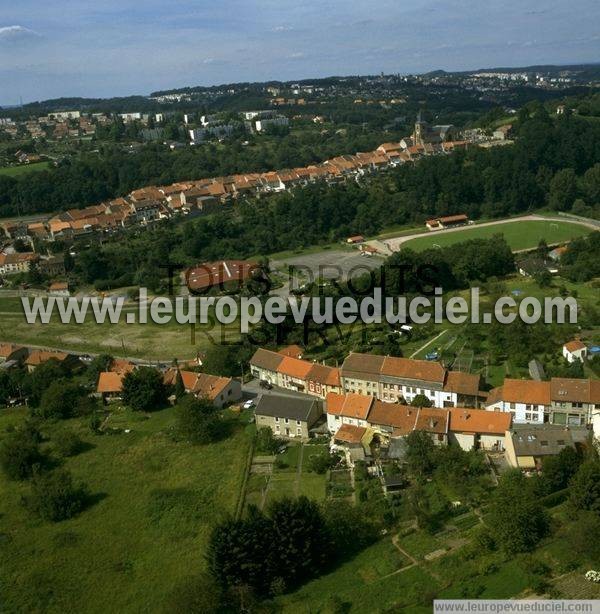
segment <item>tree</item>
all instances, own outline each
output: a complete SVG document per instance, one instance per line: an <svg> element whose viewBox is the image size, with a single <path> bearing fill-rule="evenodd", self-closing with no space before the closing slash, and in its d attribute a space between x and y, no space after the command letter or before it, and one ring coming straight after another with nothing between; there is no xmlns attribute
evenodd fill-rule
<svg viewBox="0 0 600 614"><path fill-rule="evenodd" d="M570 491L570 501L574 508L580 510L589 510L600 514L600 461L596 459L592 459L582 463L578 470L569 483Z"/></svg>
<svg viewBox="0 0 600 614"><path fill-rule="evenodd" d="M575 171L571 168L566 168L556 172L550 183L549 200L550 208L557 211L566 211L571 209L577 195L577 188Z"/></svg>
<svg viewBox="0 0 600 614"><path fill-rule="evenodd" d="M64 419L73 417L79 413L78 408L80 400L86 395L86 391L82 387L75 383L64 380L60 380L51 384L42 395L39 406L36 413L43 418Z"/></svg>
<svg viewBox="0 0 600 614"><path fill-rule="evenodd" d="M59 469L52 471L35 474L32 482L31 493L25 500L26 507L40 516L42 519L55 522L65 520L79 514L84 508L89 496L86 484L75 484L69 472Z"/></svg>
<svg viewBox="0 0 600 614"><path fill-rule="evenodd" d="M45 458L39 447L39 432L29 429L22 428L8 434L0 446L0 465L9 479L14 480L23 480L32 476L36 466L40 466L45 462Z"/></svg>
<svg viewBox="0 0 600 614"><path fill-rule="evenodd" d="M596 513L587 511L585 512L580 512L569 526L568 531L568 542L570 547L573 551L584 555L590 563L595 563L600 560L600 540L596 538L600 533L600 516Z"/></svg>
<svg viewBox="0 0 600 614"><path fill-rule="evenodd" d="M407 447L406 454L406 460L411 471L419 476L425 476L430 475L434 467L434 463L433 458L435 449L435 445L429 434L423 431L412 431L406 438Z"/></svg>
<svg viewBox="0 0 600 614"><path fill-rule="evenodd" d="M417 394L413 399L410 404L414 407L432 407L432 401L424 394Z"/></svg>
<svg viewBox="0 0 600 614"><path fill-rule="evenodd" d="M549 527L549 523L547 515L535 492L531 482L518 470L513 470L502 475L497 488L492 497L487 523L494 540L508 555L532 550L547 532Z"/></svg>
<svg viewBox="0 0 600 614"><path fill-rule="evenodd" d="M566 488L570 480L576 473L582 461L581 455L572 447L567 447L562 449L558 455L544 457L542 464L542 481L545 487L548 492L554 492Z"/></svg>
<svg viewBox="0 0 600 614"><path fill-rule="evenodd" d="M265 454L275 454L282 444L282 440L275 437L270 427L260 427L257 432L256 446L258 451Z"/></svg>
<svg viewBox="0 0 600 614"><path fill-rule="evenodd" d="M142 367L127 374L123 381L123 386L122 397L125 404L137 411L150 411L159 409L165 406L167 401L167 389L164 383L162 375L159 371L148 367Z"/></svg>
<svg viewBox="0 0 600 614"><path fill-rule="evenodd" d="M204 444L217 441L223 437L226 431L226 424L219 416L213 403L207 399L198 399L191 395L187 395L180 402L176 411L176 430L179 437L188 442L195 444Z"/></svg>
<svg viewBox="0 0 600 614"><path fill-rule="evenodd" d="M178 368L175 382L174 391L176 398L180 399L184 397L186 393L185 387L182 376L181 372Z"/></svg>

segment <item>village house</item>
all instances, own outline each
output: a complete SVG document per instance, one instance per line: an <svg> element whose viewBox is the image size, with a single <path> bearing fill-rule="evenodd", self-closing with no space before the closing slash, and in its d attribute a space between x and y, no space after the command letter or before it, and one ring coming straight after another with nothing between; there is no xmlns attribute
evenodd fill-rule
<svg viewBox="0 0 600 614"><path fill-rule="evenodd" d="M386 403L378 400L374 400L368 418L368 423L385 443L389 444L392 438L405 437L414 431L422 431L428 433L436 445L448 444L449 414L448 409L430 408L421 408L404 405Z"/></svg>
<svg viewBox="0 0 600 614"><path fill-rule="evenodd" d="M374 401L373 397L351 393L347 394L329 393L326 397L325 404L327 419L327 427L330 433L336 433L341 426L345 424L363 427L369 426L367 419Z"/></svg>
<svg viewBox="0 0 600 614"><path fill-rule="evenodd" d="M550 383L530 380L521 380L506 378L502 386L492 389L489 394L486 403L486 410L491 411L508 412L512 414L514 423L543 423L545 414L549 411L551 403Z"/></svg>
<svg viewBox="0 0 600 614"><path fill-rule="evenodd" d="M299 438L305 440L309 438L311 429L323 414L321 400L287 396L275 394L262 395L255 409L256 428L269 427L276 436L290 438Z"/></svg>
<svg viewBox="0 0 600 614"><path fill-rule="evenodd" d="M47 350L31 349L24 363L29 373L31 373L39 366L51 360L70 366L76 365L79 361L77 357L71 354L52 350Z"/></svg>
<svg viewBox="0 0 600 614"><path fill-rule="evenodd" d="M503 385L490 391L486 404L486 410L512 412L514 424L529 423L540 424L547 423L568 426L582 426L592 423L594 413L600 409L600 380L569 378L553 378L547 381L505 379Z"/></svg>
<svg viewBox="0 0 600 614"><path fill-rule="evenodd" d="M468 216L465 214L459 214L455 215L447 216L427 220L426 227L429 231L440 230L465 225L470 223Z"/></svg>
<svg viewBox="0 0 600 614"><path fill-rule="evenodd" d="M548 424L538 425L530 425L516 424L505 434L505 457L508 463L512 467L525 470L540 470L542 461L545 457L558 455L563 449L570 447L578 449L586 445L590 432L586 427L568 427Z"/></svg>
<svg viewBox="0 0 600 614"><path fill-rule="evenodd" d="M16 364L25 360L28 355L28 350L26 347L9 343L0 343L0 364Z"/></svg>
<svg viewBox="0 0 600 614"><path fill-rule="evenodd" d="M100 373L96 389L97 394L101 397L104 403L119 401L121 400L123 388L123 381L127 373L123 371L108 371Z"/></svg>
<svg viewBox="0 0 600 614"><path fill-rule="evenodd" d="M181 375L185 391L199 398L207 399L213 403L215 407L222 408L229 404L239 401L242 397L241 384L239 380L229 377L224 377L184 370L178 370ZM174 386L177 379L177 369L173 368L165 372L164 380L166 385Z"/></svg>
<svg viewBox="0 0 600 614"><path fill-rule="evenodd" d="M48 292L50 296L65 297L70 297L69 287L67 282L53 282L49 287Z"/></svg>
<svg viewBox="0 0 600 614"><path fill-rule="evenodd" d="M16 252L12 253L0 253L0 275L9 275L23 273L27 273L35 263L39 260L39 256L33 252L29 252L23 253Z"/></svg>
<svg viewBox="0 0 600 614"><path fill-rule="evenodd" d="M569 363L573 363L577 360L583 362L587 355L587 347L584 343L577 339L568 342L563 345L562 352L563 356Z"/></svg>
<svg viewBox="0 0 600 614"><path fill-rule="evenodd" d="M505 433L510 429L512 421L512 414L465 408L450 408L449 442L458 444L463 450L480 449L495 452L503 452L505 445Z"/></svg>
<svg viewBox="0 0 600 614"><path fill-rule="evenodd" d="M347 458L352 465L354 461L362 461L370 456L370 445L373 438L373 433L372 429L348 424L343 424L333 436L330 450L332 453L339 452L345 453Z"/></svg>
<svg viewBox="0 0 600 614"><path fill-rule="evenodd" d="M251 374L261 381L287 389L302 392L323 398L330 392L341 392L341 383L339 369L301 359L288 355L298 353L298 349L285 348L279 352L259 348L250 360Z"/></svg>
<svg viewBox="0 0 600 614"><path fill-rule="evenodd" d="M478 406L480 397L479 387L480 376L461 372L446 371L440 363L436 362L358 353L349 353L341 368L343 391L371 395L387 402L411 403L417 395L425 395L435 407Z"/></svg>

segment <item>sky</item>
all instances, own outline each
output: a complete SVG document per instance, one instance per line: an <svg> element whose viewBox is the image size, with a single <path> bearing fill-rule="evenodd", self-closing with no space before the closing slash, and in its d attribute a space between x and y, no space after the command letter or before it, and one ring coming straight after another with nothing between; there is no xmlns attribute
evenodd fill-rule
<svg viewBox="0 0 600 614"><path fill-rule="evenodd" d="M463 70L491 67L600 62L600 2L593 0L335 0L0 0L0 106L65 96L106 97L149 93L154 90L245 81L290 80L336 75L388 73L415 73L438 69Z"/></svg>

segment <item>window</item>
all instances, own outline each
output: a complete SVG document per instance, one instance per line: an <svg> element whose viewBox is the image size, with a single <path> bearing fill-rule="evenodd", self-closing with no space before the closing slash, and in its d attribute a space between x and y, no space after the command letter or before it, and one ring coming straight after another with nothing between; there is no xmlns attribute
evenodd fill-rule
<svg viewBox="0 0 600 614"><path fill-rule="evenodd" d="M516 409L516 404L514 403L510 403L509 406L510 409L512 410Z"/></svg>
<svg viewBox="0 0 600 614"><path fill-rule="evenodd" d="M279 422L280 418L279 420L279 417L275 417L275 422Z"/></svg>
<svg viewBox="0 0 600 614"><path fill-rule="evenodd" d="M296 420L296 424L299 425L301 424L301 421L300 420Z"/></svg>
<svg viewBox="0 0 600 614"><path fill-rule="evenodd" d="M301 428L297 428L297 434L300 435L302 434L302 430Z"/></svg>
<svg viewBox="0 0 600 614"><path fill-rule="evenodd" d="M285 418L285 423L288 424L289 424L289 418Z"/></svg>

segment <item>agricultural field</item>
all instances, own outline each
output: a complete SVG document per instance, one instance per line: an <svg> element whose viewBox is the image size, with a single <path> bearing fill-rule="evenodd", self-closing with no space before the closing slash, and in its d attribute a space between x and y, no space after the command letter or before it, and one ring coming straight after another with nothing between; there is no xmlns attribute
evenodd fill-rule
<svg viewBox="0 0 600 614"><path fill-rule="evenodd" d="M444 247L468 240L477 239L488 239L497 234L502 234L513 251L525 250L535 248L541 239L545 240L548 245L565 242L590 233L591 229L584 225L572 222L548 220L516 220L483 226L471 226L457 231L433 233L412 239L401 244L403 248L409 248L419 252L427 249Z"/></svg>
<svg viewBox="0 0 600 614"><path fill-rule="evenodd" d="M20 497L29 491L26 483L8 482L0 475L0 519L0 581L3 611L58 612L124 612L161 611L173 588L204 566L204 550L211 525L235 510L243 479L251 438L251 429L237 420L229 438L218 443L201 446L173 442L169 436L175 410L171 408L146 415L136 414L126 410L115 410L108 423L112 428L111 434L93 435L87 427L87 421L78 419L44 425L42 430L50 440L43 445L51 450L53 434L65 428L76 431L86 443L86 449L77 456L61 461L74 477L88 483L94 502L77 517L58 523L46 523L29 514L20 504ZM9 426L23 422L24 410L0 410L0 440Z"/></svg>

